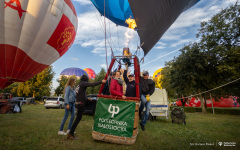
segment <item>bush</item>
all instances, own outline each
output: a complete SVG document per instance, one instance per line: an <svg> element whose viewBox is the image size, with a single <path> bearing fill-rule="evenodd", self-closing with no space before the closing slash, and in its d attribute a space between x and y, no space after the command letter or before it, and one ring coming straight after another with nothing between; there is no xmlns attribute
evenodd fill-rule
<svg viewBox="0 0 240 150"><path fill-rule="evenodd" d="M240 108L236 107L237 108L232 107L234 108L228 108L214 107L214 110L215 114L223 114L236 115L240 115ZM201 107L180 107L183 108L185 112L195 113L196 112L202 112L202 111ZM213 112L212 108L206 108L206 111L209 113L213 113ZM171 106L170 109L171 110L175 107L179 107L177 106Z"/></svg>

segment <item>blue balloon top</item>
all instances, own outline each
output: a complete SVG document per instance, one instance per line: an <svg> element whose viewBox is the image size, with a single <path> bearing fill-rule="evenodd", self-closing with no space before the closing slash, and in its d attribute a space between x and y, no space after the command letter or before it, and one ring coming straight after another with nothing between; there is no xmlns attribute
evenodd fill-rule
<svg viewBox="0 0 240 150"><path fill-rule="evenodd" d="M88 76L87 71L86 73L83 69L77 68L66 68L68 69L64 69L60 74L61 75L68 75L73 76L71 75L80 76L84 75L84 74Z"/></svg>
<svg viewBox="0 0 240 150"><path fill-rule="evenodd" d="M130 6L128 0L105 0L105 17L109 19L116 24L119 25L123 26L128 27L128 25L129 24L125 23L126 19L130 18L134 19ZM102 16L103 14L104 16L104 0L91 0L91 1L98 10Z"/></svg>

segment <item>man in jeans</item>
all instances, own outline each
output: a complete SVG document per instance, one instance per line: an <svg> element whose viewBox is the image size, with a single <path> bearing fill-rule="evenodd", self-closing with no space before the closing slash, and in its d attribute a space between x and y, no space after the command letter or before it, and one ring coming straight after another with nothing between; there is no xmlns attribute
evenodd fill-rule
<svg viewBox="0 0 240 150"><path fill-rule="evenodd" d="M151 79L149 79L149 73L146 71L143 72L143 77L140 78L141 98L140 96L141 100L141 104L139 110L139 114L141 121L140 125L142 130L145 131L145 126L149 116L150 108L151 105L150 100L150 96L154 93L155 89L155 82ZM142 113L145 106L146 109L144 113L143 118L142 117Z"/></svg>

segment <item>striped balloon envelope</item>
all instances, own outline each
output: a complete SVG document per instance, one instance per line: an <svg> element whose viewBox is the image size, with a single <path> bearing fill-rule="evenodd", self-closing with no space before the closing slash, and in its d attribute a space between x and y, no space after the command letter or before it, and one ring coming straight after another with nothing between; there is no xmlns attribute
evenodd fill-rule
<svg viewBox="0 0 240 150"><path fill-rule="evenodd" d="M95 72L91 69L89 68L85 68L84 71L86 71L88 75L89 79L94 79L96 76Z"/></svg>
<svg viewBox="0 0 240 150"><path fill-rule="evenodd" d="M13 83L14 82L24 82L36 75L58 59L70 48L74 41L77 30L77 26L78 24L76 12L71 0L1 0L0 3L0 88L4 88Z"/></svg>

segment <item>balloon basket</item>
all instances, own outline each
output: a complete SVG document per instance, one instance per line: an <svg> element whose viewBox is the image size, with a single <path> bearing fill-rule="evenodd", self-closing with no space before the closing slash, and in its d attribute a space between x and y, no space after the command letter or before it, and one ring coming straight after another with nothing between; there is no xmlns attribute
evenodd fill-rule
<svg viewBox="0 0 240 150"><path fill-rule="evenodd" d="M96 109L92 134L93 139L106 142L114 143L116 144L131 145L135 143L137 138L138 133L139 111L139 100L129 100L106 98L99 98ZM103 96L101 97L105 97L107 96Z"/></svg>

